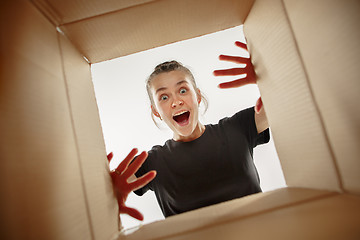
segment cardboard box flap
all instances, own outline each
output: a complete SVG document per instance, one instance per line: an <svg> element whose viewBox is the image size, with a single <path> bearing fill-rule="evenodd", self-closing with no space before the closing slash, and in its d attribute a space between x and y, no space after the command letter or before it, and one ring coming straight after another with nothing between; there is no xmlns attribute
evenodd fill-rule
<svg viewBox="0 0 360 240"><path fill-rule="evenodd" d="M360 57L360 32L359 28L360 18L360 1L305 1L286 0L284 2L299 48L299 52L304 62L304 67L307 72L310 86L319 112L323 122L323 127L326 132L328 141L332 149L334 162L341 178L341 184L346 192L360 194L360 113L358 104L360 100L360 73L359 69ZM306 18L302 17L306 11Z"/></svg>
<svg viewBox="0 0 360 240"><path fill-rule="evenodd" d="M78 21L82 21L86 19L113 12L119 11L126 8L132 7L156 0L111 0L102 1L96 0L34 0L32 1L56 26Z"/></svg>
<svg viewBox="0 0 360 240"><path fill-rule="evenodd" d="M93 86L91 79L90 65L85 61L79 53L64 36L59 35L60 46L63 63L63 69L69 103L70 112L74 130L75 141L83 183L82 187L86 197L86 202L94 239L111 239L113 235L117 233L119 226L118 207L116 199L114 195L106 157L105 147L102 132Z"/></svg>
<svg viewBox="0 0 360 240"><path fill-rule="evenodd" d="M0 239L92 239L91 230L81 174L64 79L58 38L58 34L52 25L29 1L23 0L1 1L0 16L0 31L7 36L0 38L1 67L0 76L0 133L0 151L1 155L0 168Z"/></svg>
<svg viewBox="0 0 360 240"><path fill-rule="evenodd" d="M313 190L309 189L283 188L271 192L256 194L207 207L170 217L162 221L151 223L141 227L133 233L126 235L124 239L161 239L195 232L201 229L213 227L257 215L278 209L317 199L334 195L337 193L332 192ZM188 238L191 239L205 239L203 238ZM118 239L123 239L123 235Z"/></svg>
<svg viewBox="0 0 360 240"><path fill-rule="evenodd" d="M255 3L244 27L244 32L248 38L251 55L259 78L258 83L272 130L274 139L288 186L305 187L342 191L360 194L360 164L357 160L360 155L360 112L358 108L360 86L358 66L360 53L358 45L360 38L360 32L358 28L360 5L359 1L351 1L343 2L333 1L319 2L313 4L308 1L299 2L291 0L283 1L272 1L260 0Z"/></svg>
<svg viewBox="0 0 360 240"><path fill-rule="evenodd" d="M251 8L253 0L202 0L194 1L188 0L180 1L174 0L160 1L160 0L121 9L113 9L105 13L88 18L78 19L78 17L71 17L77 21L67 23L66 21L62 24L58 26L66 35L80 52L92 63L94 63L138 52L152 48L222 30L243 24L243 23ZM53 6L50 6L53 12L67 13L60 3L55 5L56 1ZM77 5L76 10L81 12L83 7L87 9L87 2L83 1ZM90 2L95 4L93 5L102 4L101 0L96 4L94 0ZM58 17L61 23L64 17ZM113 7L119 7L120 5L114 4Z"/></svg>
<svg viewBox="0 0 360 240"><path fill-rule="evenodd" d="M253 240L266 239L301 240L338 239L356 240L360 238L360 230L358 220L360 216L360 197L346 194L335 194L292 204L270 209L266 211L243 218L235 219L233 221L223 222L199 228L193 231L187 231L174 235L169 236L161 239L166 240L199 239L213 240L224 239L229 240L248 239ZM145 237L136 239L160 239L159 238Z"/></svg>
<svg viewBox="0 0 360 240"><path fill-rule="evenodd" d="M328 143L321 116L316 106L316 100L313 95L306 70L303 65L303 60L299 54L296 39L293 34L292 28L288 20L286 10L281 0L274 1L258 0L254 5L244 25L244 32L247 37L249 47L258 77L258 84L272 131L274 140L282 167L287 186L324 189L335 191L341 191L341 181L333 157L331 147Z"/></svg>

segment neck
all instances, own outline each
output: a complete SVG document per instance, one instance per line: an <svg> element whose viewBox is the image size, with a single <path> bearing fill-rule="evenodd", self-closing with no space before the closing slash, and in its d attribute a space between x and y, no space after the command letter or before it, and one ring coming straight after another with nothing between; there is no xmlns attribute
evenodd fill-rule
<svg viewBox="0 0 360 240"><path fill-rule="evenodd" d="M189 142L194 140L198 138L203 134L205 130L205 126L199 122L198 123L195 128L191 135L187 136L176 135L176 137L174 133L173 139L174 141L185 142Z"/></svg>

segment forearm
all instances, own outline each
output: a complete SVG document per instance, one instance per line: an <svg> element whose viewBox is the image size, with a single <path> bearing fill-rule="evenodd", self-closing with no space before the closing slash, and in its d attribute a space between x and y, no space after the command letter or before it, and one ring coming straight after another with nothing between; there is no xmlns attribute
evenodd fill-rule
<svg viewBox="0 0 360 240"><path fill-rule="evenodd" d="M263 106L257 114L257 112L253 113L255 114L255 121L258 134L269 128L269 126L266 114Z"/></svg>

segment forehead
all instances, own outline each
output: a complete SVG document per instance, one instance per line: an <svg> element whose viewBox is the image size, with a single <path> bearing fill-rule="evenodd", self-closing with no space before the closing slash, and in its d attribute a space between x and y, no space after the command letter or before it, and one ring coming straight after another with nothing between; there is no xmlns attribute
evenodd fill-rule
<svg viewBox="0 0 360 240"><path fill-rule="evenodd" d="M155 92L167 89L175 88L179 85L185 84L192 85L192 83L189 77L185 72L177 70L176 70L169 72L165 72L158 75L151 80L151 89Z"/></svg>

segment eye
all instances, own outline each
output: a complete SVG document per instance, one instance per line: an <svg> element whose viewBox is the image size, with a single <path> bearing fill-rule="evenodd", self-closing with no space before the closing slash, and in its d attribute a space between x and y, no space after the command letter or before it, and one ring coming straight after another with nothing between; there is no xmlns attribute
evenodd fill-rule
<svg viewBox="0 0 360 240"><path fill-rule="evenodd" d="M183 94L187 92L187 89L183 88L181 88L180 91L181 94Z"/></svg>
<svg viewBox="0 0 360 240"><path fill-rule="evenodd" d="M168 99L168 96L166 95L161 95L160 98L161 101L164 101Z"/></svg>

